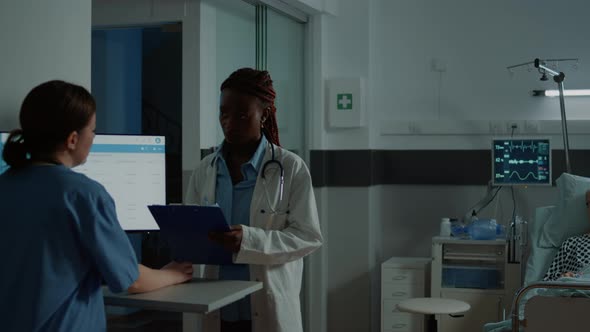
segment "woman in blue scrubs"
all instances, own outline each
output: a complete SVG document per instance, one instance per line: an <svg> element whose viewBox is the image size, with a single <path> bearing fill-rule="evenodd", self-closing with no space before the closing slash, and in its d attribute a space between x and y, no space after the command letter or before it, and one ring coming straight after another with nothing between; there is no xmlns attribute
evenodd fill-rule
<svg viewBox="0 0 590 332"><path fill-rule="evenodd" d="M10 167L0 178L0 228L3 234L0 246L3 268L0 274L0 323L1 331L106 331L106 324L101 285L101 277L113 292L143 292L186 281L192 278L192 265L188 263L171 263L160 270L151 269L137 263L135 254L117 219L114 201L102 185L70 169L85 162L95 135L95 101L88 91L82 87L62 81L49 81L34 88L23 101L20 112L21 129L12 131L4 147L3 158Z"/></svg>

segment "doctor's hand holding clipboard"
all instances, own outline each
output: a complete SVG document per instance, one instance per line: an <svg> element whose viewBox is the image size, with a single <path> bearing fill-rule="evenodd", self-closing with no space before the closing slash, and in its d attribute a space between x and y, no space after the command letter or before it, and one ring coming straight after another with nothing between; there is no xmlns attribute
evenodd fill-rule
<svg viewBox="0 0 590 332"><path fill-rule="evenodd" d="M229 232L209 232L209 239L217 243L222 246L226 250L232 253L236 253L240 250L243 234L242 225L232 225Z"/></svg>
<svg viewBox="0 0 590 332"><path fill-rule="evenodd" d="M176 261L187 261L198 264L232 265L232 254L221 246L209 239L210 233L220 234L231 233L231 230L221 210L218 206L178 205L150 205L148 208L159 226L162 236L169 246L171 250L172 258Z"/></svg>

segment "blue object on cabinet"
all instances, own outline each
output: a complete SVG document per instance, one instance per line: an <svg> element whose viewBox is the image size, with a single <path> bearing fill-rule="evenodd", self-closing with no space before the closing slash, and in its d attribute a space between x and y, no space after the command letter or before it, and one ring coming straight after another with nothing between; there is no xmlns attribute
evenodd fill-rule
<svg viewBox="0 0 590 332"><path fill-rule="evenodd" d="M471 266L447 266L443 265L442 272L442 286L449 288L464 288L487 289L499 289L503 287L501 277L501 271L498 269L493 267Z"/></svg>

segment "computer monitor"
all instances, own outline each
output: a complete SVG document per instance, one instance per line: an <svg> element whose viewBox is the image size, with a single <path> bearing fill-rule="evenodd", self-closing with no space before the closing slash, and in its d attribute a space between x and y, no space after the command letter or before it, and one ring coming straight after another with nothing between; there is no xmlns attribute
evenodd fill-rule
<svg viewBox="0 0 590 332"><path fill-rule="evenodd" d="M102 184L115 200L118 218L123 229L127 231L143 231L159 229L147 206L153 204L166 204L165 151L165 136L111 135L96 135L88 157L85 164L73 168L73 170L84 174Z"/></svg>
<svg viewBox="0 0 590 332"><path fill-rule="evenodd" d="M523 185L552 185L551 168L551 153L550 140L546 138L533 139L529 138L508 138L504 139L493 139L492 146L492 184L498 186Z"/></svg>
<svg viewBox="0 0 590 332"><path fill-rule="evenodd" d="M2 157L2 155L3 147L9 135L9 133L0 132L0 174L1 174L8 169L8 165L7 165Z"/></svg>
<svg viewBox="0 0 590 332"><path fill-rule="evenodd" d="M88 157L86 163L73 168L73 170L84 174L102 184L113 198L116 205L116 210L120 224L125 231L140 231L159 230L158 226L146 205L166 203L165 144L165 136L113 135L96 135ZM0 153L9 134L3 133L0 136ZM0 173L4 171L7 167L3 161L0 164Z"/></svg>

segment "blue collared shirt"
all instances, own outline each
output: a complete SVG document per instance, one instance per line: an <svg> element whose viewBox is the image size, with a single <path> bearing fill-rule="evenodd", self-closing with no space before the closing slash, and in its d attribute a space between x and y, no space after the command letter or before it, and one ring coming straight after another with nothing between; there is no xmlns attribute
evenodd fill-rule
<svg viewBox="0 0 590 332"><path fill-rule="evenodd" d="M234 185L225 160L223 157L223 143L219 148L217 154L216 202L220 207L226 219L232 225L250 225L250 206L258 174L261 168L266 147L268 143L266 138L263 135L258 147L250 160L246 163L240 166L243 177L242 181ZM226 321L251 320L250 296L225 307L221 311L222 319ZM228 265L220 267L219 275L219 279L224 280L250 280L249 269L248 265Z"/></svg>

